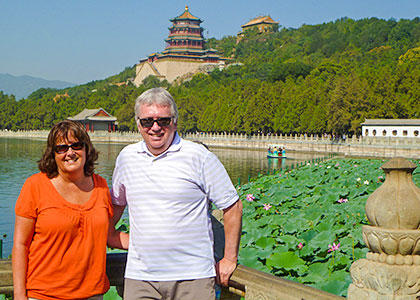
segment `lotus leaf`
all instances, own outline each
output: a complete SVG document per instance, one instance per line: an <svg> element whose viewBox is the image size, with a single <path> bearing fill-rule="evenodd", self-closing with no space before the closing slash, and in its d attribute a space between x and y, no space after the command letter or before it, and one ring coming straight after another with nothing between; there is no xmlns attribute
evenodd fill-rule
<svg viewBox="0 0 420 300"><path fill-rule="evenodd" d="M241 238L240 242L241 246L248 246L255 242L255 238L254 235L245 233L243 233L241 237Z"/></svg>
<svg viewBox="0 0 420 300"><path fill-rule="evenodd" d="M332 218L324 218L317 224L316 229L317 231L322 232L327 232L332 230L335 222L336 221Z"/></svg>
<svg viewBox="0 0 420 300"><path fill-rule="evenodd" d="M248 257L240 257L239 262L241 264L248 266L248 267L263 271L268 271L270 270L266 267L264 267L263 263L257 259L256 258L255 256L250 256Z"/></svg>
<svg viewBox="0 0 420 300"><path fill-rule="evenodd" d="M338 269L342 269L353 262L353 260L347 256L343 255L340 255L340 257L335 259L335 265ZM343 272L345 275L346 278L348 275L348 273L346 272ZM335 271L334 273L336 273Z"/></svg>
<svg viewBox="0 0 420 300"><path fill-rule="evenodd" d="M287 245L289 249L297 249L298 244L297 239L295 236L289 235L281 235L283 236L278 236L276 239L279 243Z"/></svg>
<svg viewBox="0 0 420 300"><path fill-rule="evenodd" d="M307 268L304 261L300 258L293 252L288 251L288 252L277 253L273 253L267 260L267 264L269 267L282 268L286 270L290 270L300 268L302 271L302 269L306 270Z"/></svg>
<svg viewBox="0 0 420 300"><path fill-rule="evenodd" d="M119 295L118 294L117 290L115 286L111 286L109 290L103 296L103 300L110 300L121 299ZM0 300L7 299L5 298L1 298L1 296L0 295Z"/></svg>
<svg viewBox="0 0 420 300"><path fill-rule="evenodd" d="M312 238L318 234L318 232L314 230L309 230L305 232L304 232L297 237L300 239L304 239L306 242L307 244L311 239L312 241Z"/></svg>
<svg viewBox="0 0 420 300"><path fill-rule="evenodd" d="M330 231L322 231L312 238L309 242L310 245L315 248L322 248L327 249L328 245L329 244L330 244L334 241L336 237L334 232Z"/></svg>
<svg viewBox="0 0 420 300"><path fill-rule="evenodd" d="M249 230L246 234L245 236L249 236L252 241L254 242L262 236L264 235L262 234L261 230L257 229L249 229Z"/></svg>
<svg viewBox="0 0 420 300"><path fill-rule="evenodd" d="M308 257L312 257L314 253L314 249L310 246L307 246L305 244L301 250L294 251L298 253L300 257L304 258Z"/></svg>
<svg viewBox="0 0 420 300"><path fill-rule="evenodd" d="M335 203L339 198L339 193L334 193L328 192L325 197L326 198L324 199L330 203Z"/></svg>
<svg viewBox="0 0 420 300"><path fill-rule="evenodd" d="M287 251L287 249L283 250L283 248L277 249L277 248L273 250L273 248L270 248L262 249L258 247L256 248L259 248L258 253L258 257L259 259L264 261L268 258L273 254L273 251Z"/></svg>
<svg viewBox="0 0 420 300"><path fill-rule="evenodd" d="M346 290L347 292L348 282L344 281L335 280L331 280L329 277L328 280L326 280L325 279L324 284L320 283L315 285L315 287L317 287L323 290L334 294L341 295L345 294ZM325 284L325 281L326 282L328 283Z"/></svg>
<svg viewBox="0 0 420 300"><path fill-rule="evenodd" d="M259 248L263 248L263 249L267 248L271 248L275 245L276 241L274 238L268 237L260 237L255 243Z"/></svg>
<svg viewBox="0 0 420 300"><path fill-rule="evenodd" d="M367 248L355 248L354 250L355 256L355 260L362 259L362 258L366 258L366 255L369 249Z"/></svg>
<svg viewBox="0 0 420 300"><path fill-rule="evenodd" d="M327 277L328 277L329 272L329 268L328 264L317 262L319 263L314 263L310 265L309 264L308 270L309 274L316 274L320 276L324 279Z"/></svg>
<svg viewBox="0 0 420 300"><path fill-rule="evenodd" d="M282 244L277 244L273 251L272 252L272 253L276 252L281 253L281 252L285 252L289 251L289 249L288 245Z"/></svg>
<svg viewBox="0 0 420 300"><path fill-rule="evenodd" d="M320 282L324 282L326 278L326 277L321 275L321 274L314 272L309 271L309 275L308 273L306 276L298 278L301 283L307 284Z"/></svg>
<svg viewBox="0 0 420 300"><path fill-rule="evenodd" d="M287 233L294 233L298 231L299 230L297 226L293 223L295 222L285 222L282 227L283 227L283 230ZM297 220L292 220L295 221Z"/></svg>

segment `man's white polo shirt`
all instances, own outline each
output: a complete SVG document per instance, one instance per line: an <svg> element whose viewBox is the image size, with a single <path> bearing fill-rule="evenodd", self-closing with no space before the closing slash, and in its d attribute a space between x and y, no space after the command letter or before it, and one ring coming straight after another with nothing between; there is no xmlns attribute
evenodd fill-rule
<svg viewBox="0 0 420 300"><path fill-rule="evenodd" d="M238 200L238 195L225 169L216 156L201 145L181 139L176 132L172 146L159 156L153 156L148 150L145 143L141 142L125 147L118 156L113 176L113 187L111 193L114 205L129 205L130 238L127 264L125 278L153 281L164 281L197 279L215 276L213 253L213 239L209 211L209 200L220 209L228 208Z"/></svg>

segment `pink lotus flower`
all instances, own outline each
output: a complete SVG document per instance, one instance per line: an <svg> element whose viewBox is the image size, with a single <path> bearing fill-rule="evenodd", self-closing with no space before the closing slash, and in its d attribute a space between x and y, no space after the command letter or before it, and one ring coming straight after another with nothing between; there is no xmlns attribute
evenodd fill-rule
<svg viewBox="0 0 420 300"><path fill-rule="evenodd" d="M269 204L264 203L264 209L268 211L272 206Z"/></svg>
<svg viewBox="0 0 420 300"><path fill-rule="evenodd" d="M345 203L349 201L348 200L347 198L342 198L336 201L341 204L341 203Z"/></svg>
<svg viewBox="0 0 420 300"><path fill-rule="evenodd" d="M297 247L298 247L299 250L303 248L303 244L300 242Z"/></svg>
<svg viewBox="0 0 420 300"><path fill-rule="evenodd" d="M334 242L333 245L328 245L329 248L331 248L327 251L330 252L335 251L339 249L340 245L340 243L337 244L337 246Z"/></svg>
<svg viewBox="0 0 420 300"><path fill-rule="evenodd" d="M253 194L247 194L246 199L247 201L252 202L254 201L255 197L254 198Z"/></svg>

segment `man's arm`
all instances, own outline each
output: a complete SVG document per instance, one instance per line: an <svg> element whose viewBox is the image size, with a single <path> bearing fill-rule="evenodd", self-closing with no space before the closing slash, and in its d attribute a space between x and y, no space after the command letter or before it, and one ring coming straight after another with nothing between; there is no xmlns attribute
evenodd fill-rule
<svg viewBox="0 0 420 300"><path fill-rule="evenodd" d="M114 212L114 214L109 223L108 236L107 243L109 247L114 248L123 249L127 250L128 249L129 241L129 234L119 231L116 230L115 227L122 215L126 206L124 205L122 206L113 204Z"/></svg>
<svg viewBox="0 0 420 300"><path fill-rule="evenodd" d="M238 253L241 234L242 228L242 203L240 199L228 208L223 210L224 227L225 237L225 244L224 257L218 262L216 266L217 276L216 281L220 283L225 286L228 286L228 281L230 277L235 269L237 265Z"/></svg>

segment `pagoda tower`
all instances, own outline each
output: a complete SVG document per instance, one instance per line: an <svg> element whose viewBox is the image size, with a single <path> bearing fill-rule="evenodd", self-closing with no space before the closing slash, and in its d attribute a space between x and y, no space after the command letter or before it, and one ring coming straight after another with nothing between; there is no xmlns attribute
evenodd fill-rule
<svg viewBox="0 0 420 300"><path fill-rule="evenodd" d="M204 49L205 44L205 40L203 36L203 27L201 27L202 20L189 12L188 6L186 6L184 12L180 15L169 20L173 23L169 28L169 36L165 39L166 45L165 50L160 53L152 53L146 58L141 60L136 66L136 76L133 82L137 87L141 84L145 78L151 75L156 77L161 80L167 80L170 84L179 78L183 79L190 77L196 73L209 73L215 68L223 68L225 64L226 58L220 57L215 49Z"/></svg>
<svg viewBox="0 0 420 300"><path fill-rule="evenodd" d="M165 51L161 52L164 54L175 54L192 55L201 56L205 53L204 48L205 40L203 36L203 29L201 26L202 20L192 15L189 11L188 6L186 6L184 11L181 15L169 20L173 23L171 27L169 27L169 35L166 40L166 46Z"/></svg>

